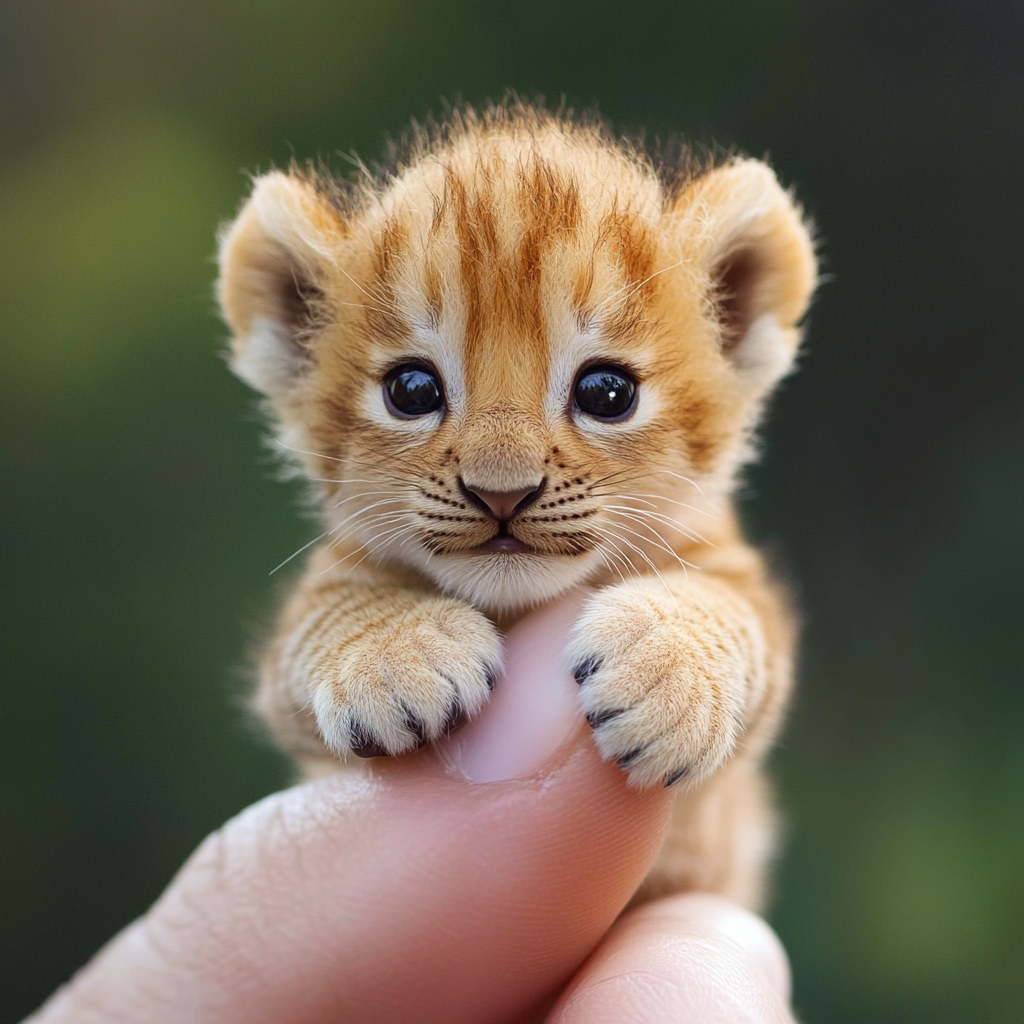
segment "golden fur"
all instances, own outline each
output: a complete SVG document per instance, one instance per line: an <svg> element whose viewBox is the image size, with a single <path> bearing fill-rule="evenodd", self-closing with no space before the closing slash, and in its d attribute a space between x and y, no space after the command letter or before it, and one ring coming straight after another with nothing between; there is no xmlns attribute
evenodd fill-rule
<svg viewBox="0 0 1024 1024"><path fill-rule="evenodd" d="M458 115L436 131L420 131L395 167L354 185L295 169L263 175L222 241L219 298L233 334L233 369L268 397L280 440L319 490L326 526L263 661L257 706L283 744L311 770L326 757L403 752L440 736L484 704L501 660L501 632L527 610L580 583L596 590L573 632L568 655L598 747L639 785L677 785L675 825L646 891L700 887L757 905L773 827L760 767L778 726L791 684L792 622L759 557L743 540L729 499L738 468L753 455L751 438L767 394L791 366L816 275L813 247L799 210L765 164L748 159L662 169L601 127L517 104ZM619 423L586 415L572 397L581 367L624 367L636 384L636 407ZM385 401L383 381L394 367L412 363L430 368L443 382L444 406L428 414L399 419ZM503 529L516 551L480 549Z"/></svg>

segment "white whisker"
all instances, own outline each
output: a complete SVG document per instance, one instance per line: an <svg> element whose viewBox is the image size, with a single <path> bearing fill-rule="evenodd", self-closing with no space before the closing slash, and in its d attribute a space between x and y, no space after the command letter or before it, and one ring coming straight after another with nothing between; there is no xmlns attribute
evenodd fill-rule
<svg viewBox="0 0 1024 1024"><path fill-rule="evenodd" d="M332 510L338 508L342 505L361 498L365 498L383 494L398 495L395 497L385 499L378 503L404 501L407 497L400 492L392 490L375 490L360 492L340 500L331 506Z"/></svg>
<svg viewBox="0 0 1024 1024"><path fill-rule="evenodd" d="M307 550L332 532L329 530L322 533L305 544L295 551L268 573L268 575L272 575L289 563L300 554Z"/></svg>
<svg viewBox="0 0 1024 1024"><path fill-rule="evenodd" d="M648 518L682 534L687 539L713 547L714 544L695 531L673 519L659 512L648 509L637 509L629 506L613 505L604 505L605 509L619 515L627 516L639 522L644 519ZM665 539L659 534L660 539Z"/></svg>
<svg viewBox="0 0 1024 1024"><path fill-rule="evenodd" d="M357 521L342 535L331 539L328 545L330 547L336 547L371 527L388 525L405 517L410 514L403 510L394 510L389 512L379 513L363 521Z"/></svg>
<svg viewBox="0 0 1024 1024"><path fill-rule="evenodd" d="M696 568L685 561L674 551L654 529L647 524L641 523L644 528L654 535L653 539L640 533L621 523L614 523L618 528L625 531L643 543L650 544L668 554L677 561L684 571L689 567ZM623 513L615 513L621 515Z"/></svg>
<svg viewBox="0 0 1024 1024"><path fill-rule="evenodd" d="M276 437L271 440L283 449L295 453L307 455L316 458L324 458L332 461L336 461L340 463L346 460L321 453L295 448L285 444Z"/></svg>
<svg viewBox="0 0 1024 1024"><path fill-rule="evenodd" d="M623 493L622 492L591 492L592 497L617 498L641 501L648 498L664 501L706 517L714 519L721 519L721 514L705 509L701 509L697 507L670 497L652 492L639 492ZM644 504L657 508L657 501L644 501Z"/></svg>
<svg viewBox="0 0 1024 1024"><path fill-rule="evenodd" d="M653 561L647 555L642 549L632 543L624 537L613 532L610 528L606 531L602 528L598 528L626 545L633 550L648 564L667 592L676 608L677 614L681 615L676 596Z"/></svg>
<svg viewBox="0 0 1024 1024"><path fill-rule="evenodd" d="M365 549L363 556L348 569L352 572L365 558L372 554L389 535L398 531L415 529L417 524L401 524L392 528L377 536L371 541L352 550L321 571L317 576L321 576L335 568L360 551Z"/></svg>
<svg viewBox="0 0 1024 1024"><path fill-rule="evenodd" d="M343 478L339 479L331 478L307 477L311 482L326 483L330 483L343 486L353 484L379 484L383 481L377 479Z"/></svg>

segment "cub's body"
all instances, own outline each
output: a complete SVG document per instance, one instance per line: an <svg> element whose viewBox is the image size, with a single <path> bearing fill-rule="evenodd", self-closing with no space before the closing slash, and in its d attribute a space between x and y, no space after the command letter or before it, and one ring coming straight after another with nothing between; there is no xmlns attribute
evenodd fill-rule
<svg viewBox="0 0 1024 1024"><path fill-rule="evenodd" d="M799 213L763 163L736 160L718 168L675 167L668 175L602 129L516 105L461 116L434 134L423 133L392 173L356 186L301 172L266 174L223 240L220 297L234 335L233 368L269 398L282 442L320 491L326 527L264 658L257 706L284 745L311 770L326 760L406 751L444 734L484 704L501 666L501 631L530 609L579 584L594 589L566 651L597 745L639 785L674 785L678 791L673 829L646 892L699 887L757 905L773 828L760 771L790 689L793 631L782 601L738 528L729 498L767 393L790 366L815 278L813 250Z"/></svg>

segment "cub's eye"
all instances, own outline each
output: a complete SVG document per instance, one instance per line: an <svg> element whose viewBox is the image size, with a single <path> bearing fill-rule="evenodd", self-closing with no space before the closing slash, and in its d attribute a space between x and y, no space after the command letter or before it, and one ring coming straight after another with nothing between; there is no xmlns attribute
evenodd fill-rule
<svg viewBox="0 0 1024 1024"><path fill-rule="evenodd" d="M420 365L404 365L391 370L384 379L384 391L385 403L391 413L401 418L417 417L431 413L442 407L444 403L444 394L439 375L431 369Z"/></svg>
<svg viewBox="0 0 1024 1024"><path fill-rule="evenodd" d="M597 366L585 369L577 380L574 392L574 401L579 410L592 417L612 421L624 419L634 410L637 384L625 370L612 366Z"/></svg>

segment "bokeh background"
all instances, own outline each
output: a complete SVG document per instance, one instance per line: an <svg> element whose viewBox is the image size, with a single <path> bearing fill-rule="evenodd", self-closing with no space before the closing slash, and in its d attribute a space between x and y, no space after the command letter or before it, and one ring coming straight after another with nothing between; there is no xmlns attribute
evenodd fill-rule
<svg viewBox="0 0 1024 1024"><path fill-rule="evenodd" d="M288 779L287 765L256 737L237 708L247 647L276 600L268 571L311 535L261 447L252 396L226 372L211 295L213 232L247 190L246 172L318 155L345 169L342 153L379 154L384 136L457 94L476 103L510 88L600 108L618 127L682 132L769 158L817 220L830 279L810 316L810 343L799 374L785 385L766 434L766 463L750 475L744 502L752 529L797 581L807 624L801 690L786 740L774 759L790 826L772 916L793 957L798 1012L821 1024L1019 1024L1024 1018L1024 395L1024 6L1016 0L715 0L507 0L6 0L0 7L0 878L0 1019L16 1021L154 897L207 830Z"/></svg>

